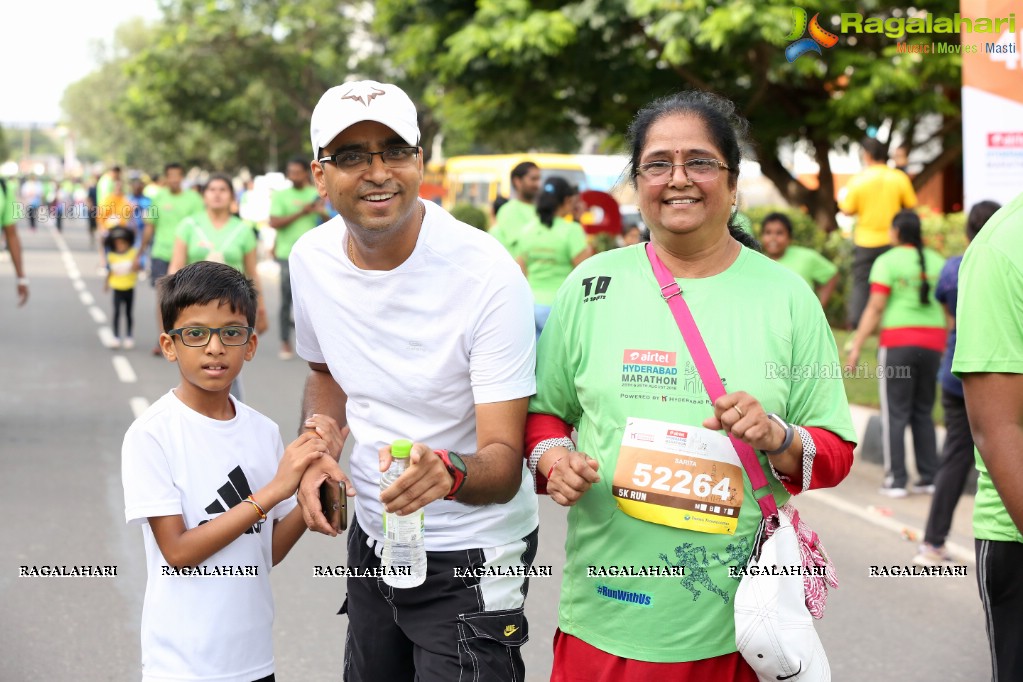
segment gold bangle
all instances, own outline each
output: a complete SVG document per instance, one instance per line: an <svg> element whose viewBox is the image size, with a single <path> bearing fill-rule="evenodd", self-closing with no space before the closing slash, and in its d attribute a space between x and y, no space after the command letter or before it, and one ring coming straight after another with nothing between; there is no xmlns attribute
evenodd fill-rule
<svg viewBox="0 0 1023 682"><path fill-rule="evenodd" d="M260 520L265 522L267 519L267 514L263 509L254 499L252 495L250 495L242 502L250 503L257 511L260 516Z"/></svg>

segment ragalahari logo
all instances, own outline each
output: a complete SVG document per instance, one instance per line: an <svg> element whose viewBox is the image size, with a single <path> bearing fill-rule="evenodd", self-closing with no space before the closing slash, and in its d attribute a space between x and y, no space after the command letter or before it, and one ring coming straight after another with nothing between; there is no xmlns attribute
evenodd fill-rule
<svg viewBox="0 0 1023 682"><path fill-rule="evenodd" d="M808 25L806 9L801 8L793 8L792 12L793 18L793 26L792 31L785 40L795 41L788 45L785 51L786 57L790 64L802 55L812 51L822 55L821 47L830 48L837 44L838 36L822 28L819 23L819 13L814 15ZM809 37L802 37L808 29Z"/></svg>

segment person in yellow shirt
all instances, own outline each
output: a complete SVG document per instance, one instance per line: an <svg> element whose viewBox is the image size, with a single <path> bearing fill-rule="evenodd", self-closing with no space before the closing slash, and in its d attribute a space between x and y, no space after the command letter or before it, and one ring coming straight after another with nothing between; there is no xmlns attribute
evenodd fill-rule
<svg viewBox="0 0 1023 682"><path fill-rule="evenodd" d="M877 258L891 248L889 232L895 215L902 210L916 207L917 199L910 180L903 171L887 167L887 152L885 146L875 138L865 138L861 143L861 158L865 168L849 181L846 194L839 204L840 210L845 214L857 216L857 222L853 234L854 247L852 271L852 287L847 307L847 320L850 329L856 329L869 297L869 280L871 268Z"/></svg>
<svg viewBox="0 0 1023 682"><path fill-rule="evenodd" d="M104 290L113 292L113 323L112 330L115 338L111 345L113 349L121 348L130 349L134 347L133 334L133 311L134 291L138 278L139 265L137 259L137 250L134 246L135 236L132 230L124 227L114 227L108 234L105 245L108 250L106 255L107 273ZM119 334L121 327L120 323L122 308L125 316L125 333L123 337Z"/></svg>
<svg viewBox="0 0 1023 682"><path fill-rule="evenodd" d="M110 185L109 191L100 201L97 208L97 219L100 249L100 258L105 268L108 237L111 231L118 227L128 228L134 213L133 205L124 194L122 183L118 181Z"/></svg>

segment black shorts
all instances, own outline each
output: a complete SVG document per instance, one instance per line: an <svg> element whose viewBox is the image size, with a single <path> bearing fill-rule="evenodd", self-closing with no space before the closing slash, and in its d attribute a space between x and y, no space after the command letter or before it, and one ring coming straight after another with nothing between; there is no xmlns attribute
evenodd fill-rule
<svg viewBox="0 0 1023 682"><path fill-rule="evenodd" d="M456 577L456 573L487 566L532 565L537 549L538 529L524 538L500 547L428 553L427 579L421 586L409 589L391 588L379 578L347 578L348 595L340 610L349 616L343 679L347 682L450 682L454 680L498 682L525 680L525 669L520 648L528 639L528 626L523 608L528 586L528 577ZM381 566L371 541L355 519L348 535L348 567L377 568Z"/></svg>

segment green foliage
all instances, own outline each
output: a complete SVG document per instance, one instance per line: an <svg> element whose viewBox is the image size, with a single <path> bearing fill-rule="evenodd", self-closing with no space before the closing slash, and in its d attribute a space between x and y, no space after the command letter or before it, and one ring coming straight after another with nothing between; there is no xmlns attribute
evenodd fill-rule
<svg viewBox="0 0 1023 682"><path fill-rule="evenodd" d="M486 213L481 209L475 205L462 203L454 206L451 211L452 216L459 220L475 227L486 232L488 224L488 218Z"/></svg>
<svg viewBox="0 0 1023 682"><path fill-rule="evenodd" d="M2 126L0 126L0 163L4 162L11 157L11 150L7 142L6 136Z"/></svg>
<svg viewBox="0 0 1023 682"><path fill-rule="evenodd" d="M945 258L965 253L968 244L966 239L965 228L967 215L963 212L945 214L937 213L923 206L919 211L925 245L940 253Z"/></svg>
<svg viewBox="0 0 1023 682"><path fill-rule="evenodd" d="M558 3L517 0L443 0L424 4L415 0L381 0L376 3L375 30L385 41L384 48L396 67L422 84L438 114L447 140L458 140L459 148L485 147L490 151L522 151L524 137L532 148L556 148L554 143L582 130L596 132L621 145L626 127L637 110L658 96L686 88L712 89L732 99L751 122L753 146L764 171L789 202L806 208L823 227L834 227L834 188L826 151L859 139L869 126L911 132L924 115L942 114L948 122L937 137L948 149L958 142L959 56L898 54L895 40L879 35L843 36L836 47L788 63L783 53L792 24L792 0L580 0ZM780 145L804 140L821 167L821 187L811 190L792 177L778 158ZM799 3L811 14L819 12L826 27L838 31L829 21L851 7L840 0L805 0ZM914 7L949 17L960 8L956 0L920 0ZM906 11L904 2L876 0L865 9L870 16L885 17ZM912 35L909 42L930 42L931 36Z"/></svg>
<svg viewBox="0 0 1023 682"><path fill-rule="evenodd" d="M614 236L606 232L601 232L592 237L591 244L595 253L599 253L617 248L617 243Z"/></svg>

